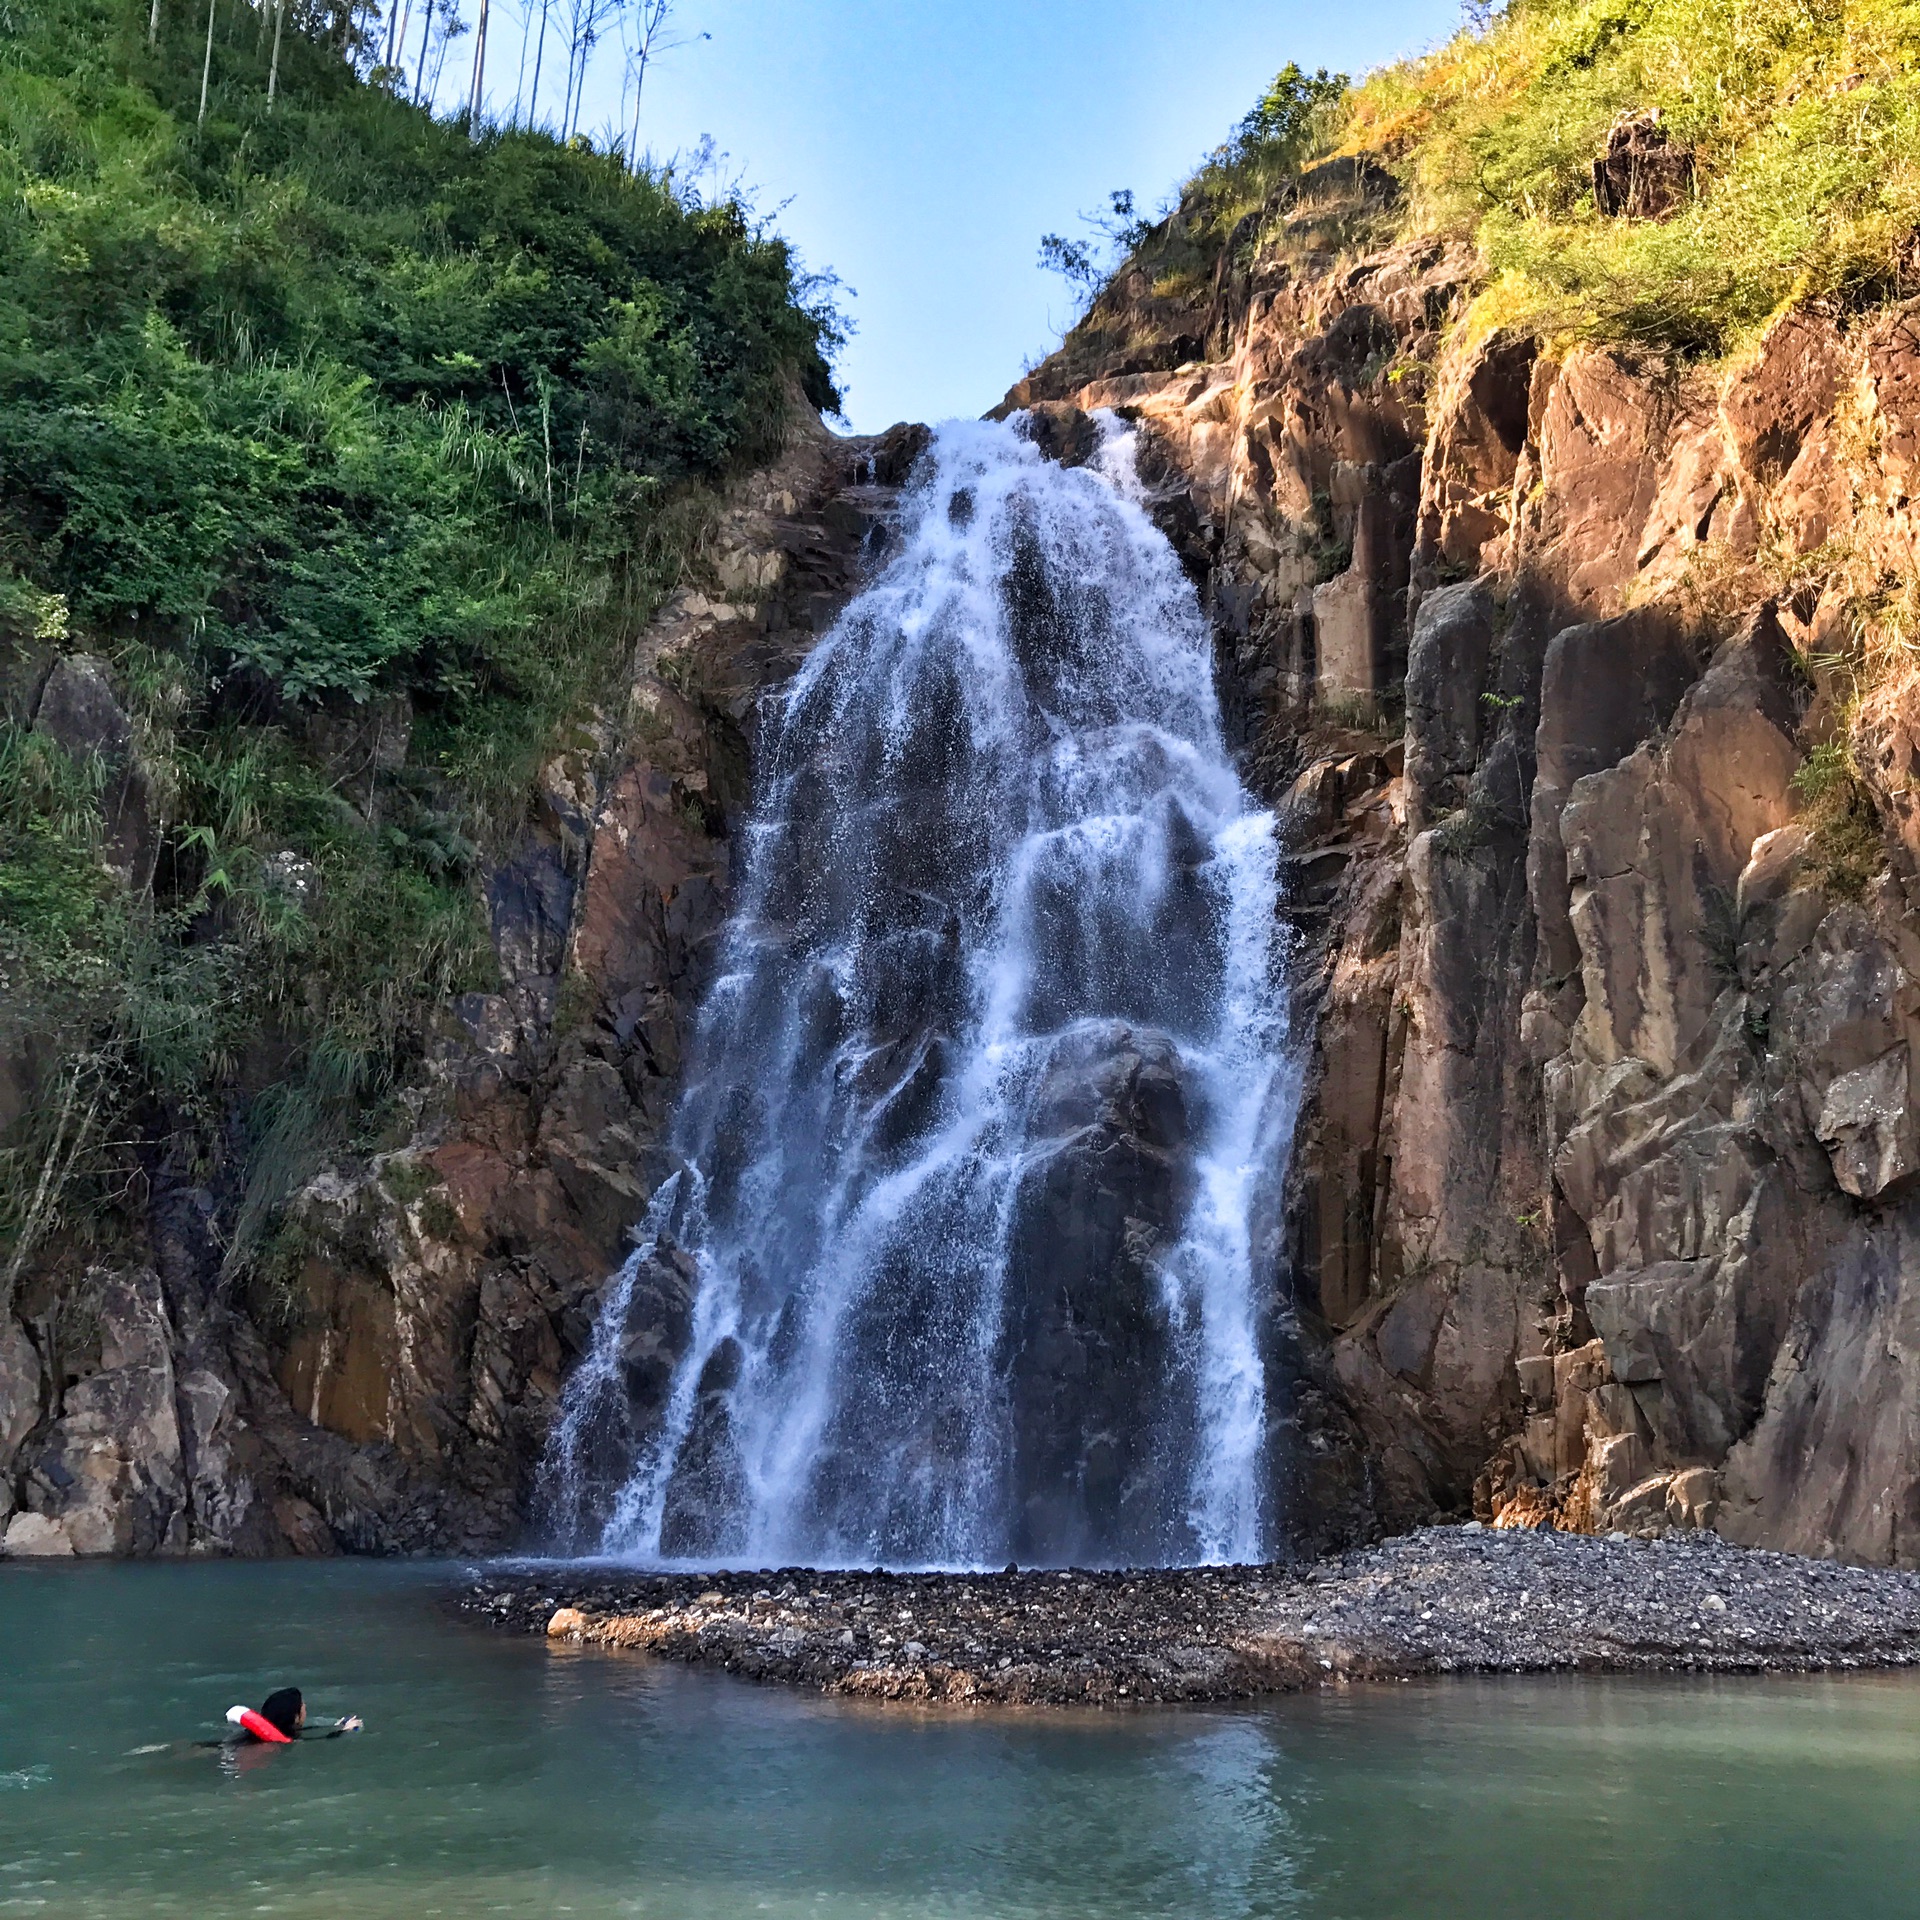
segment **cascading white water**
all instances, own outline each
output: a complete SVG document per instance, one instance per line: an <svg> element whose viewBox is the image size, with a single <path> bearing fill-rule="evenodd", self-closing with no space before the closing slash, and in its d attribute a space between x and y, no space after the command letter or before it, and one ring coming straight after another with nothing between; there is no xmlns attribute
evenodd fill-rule
<svg viewBox="0 0 1920 1920"><path fill-rule="evenodd" d="M575 1551L761 1564L1165 1563L1259 1558L1272 1515L1260 1245L1268 1244L1295 1106L1281 995L1274 821L1251 804L1224 749L1205 620L1172 550L1143 509L1131 432L1108 417L1091 467L1051 465L1013 425L945 426L916 470L895 552L768 712L735 904L669 1141L680 1170L662 1186L567 1391L544 1473L556 1533ZM635 1352L658 1350L661 1302L678 1300L682 1350L664 1390L636 1413Z"/></svg>

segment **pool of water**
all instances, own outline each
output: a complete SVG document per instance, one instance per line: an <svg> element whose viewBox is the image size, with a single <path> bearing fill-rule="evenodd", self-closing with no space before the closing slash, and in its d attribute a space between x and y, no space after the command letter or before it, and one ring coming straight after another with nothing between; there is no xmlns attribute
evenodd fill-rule
<svg viewBox="0 0 1920 1920"><path fill-rule="evenodd" d="M740 1920L744 1916L1207 1917L1656 1920L1908 1916L1920 1911L1920 1680L1875 1678L1674 1682L1515 1679L1378 1687L1233 1709L1122 1716L945 1716L804 1698L615 1654L501 1637L449 1621L432 1596L449 1571L363 1563L0 1568L0 1915L650 1916L662 1920ZM218 1732L225 1707L288 1680L304 1686L316 1715L360 1711L364 1735L234 1758L184 1743Z"/></svg>

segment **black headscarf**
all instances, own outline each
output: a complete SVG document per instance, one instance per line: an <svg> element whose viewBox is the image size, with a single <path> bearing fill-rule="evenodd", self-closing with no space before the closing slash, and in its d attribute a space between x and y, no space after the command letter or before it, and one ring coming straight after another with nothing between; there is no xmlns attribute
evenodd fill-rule
<svg viewBox="0 0 1920 1920"><path fill-rule="evenodd" d="M290 1739L296 1736L303 1704L303 1695L297 1687L284 1687L267 1696L260 1710L261 1716Z"/></svg>

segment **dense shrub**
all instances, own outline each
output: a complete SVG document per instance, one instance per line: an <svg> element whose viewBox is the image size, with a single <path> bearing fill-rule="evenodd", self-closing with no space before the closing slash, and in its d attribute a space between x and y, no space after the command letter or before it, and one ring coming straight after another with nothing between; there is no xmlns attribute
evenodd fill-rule
<svg viewBox="0 0 1920 1920"><path fill-rule="evenodd" d="M776 444L791 405L833 406L834 318L781 242L734 199L716 203L573 142L441 122L354 74L324 12L293 9L271 108L260 10L219 0L209 114L198 117L205 12L167 4L149 46L147 0L0 0L0 633L15 710L0 735L0 1018L54 1037L38 1054L45 1086L0 1182L0 1226L19 1225L48 1161L47 1115L93 1110L96 1141L137 1111L217 1158L228 1108L265 1072L313 1095L273 1104L342 1127L377 1102L439 996L488 977L472 867L481 842L517 822L532 767L560 724L599 693L673 576L704 490ZM98 774L24 732L21 690L53 650L105 655L132 709L166 832L154 889L134 898L101 878ZM318 743L389 707L410 718L408 759L345 783Z"/></svg>

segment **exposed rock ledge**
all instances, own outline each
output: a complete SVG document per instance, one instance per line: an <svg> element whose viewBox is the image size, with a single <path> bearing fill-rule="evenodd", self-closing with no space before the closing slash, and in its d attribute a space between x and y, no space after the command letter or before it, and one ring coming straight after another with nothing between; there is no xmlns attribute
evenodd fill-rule
<svg viewBox="0 0 1920 1920"><path fill-rule="evenodd" d="M1920 1664L1920 1574L1732 1548L1708 1533L1658 1541L1471 1526L1430 1528L1300 1570L1275 1566L1163 1571L939 1574L780 1572L644 1575L562 1566L489 1572L458 1598L461 1612L482 1622L564 1643L628 1649L830 1694L960 1705L1130 1705L1231 1699L1344 1681L1483 1671L1798 1671Z"/></svg>

